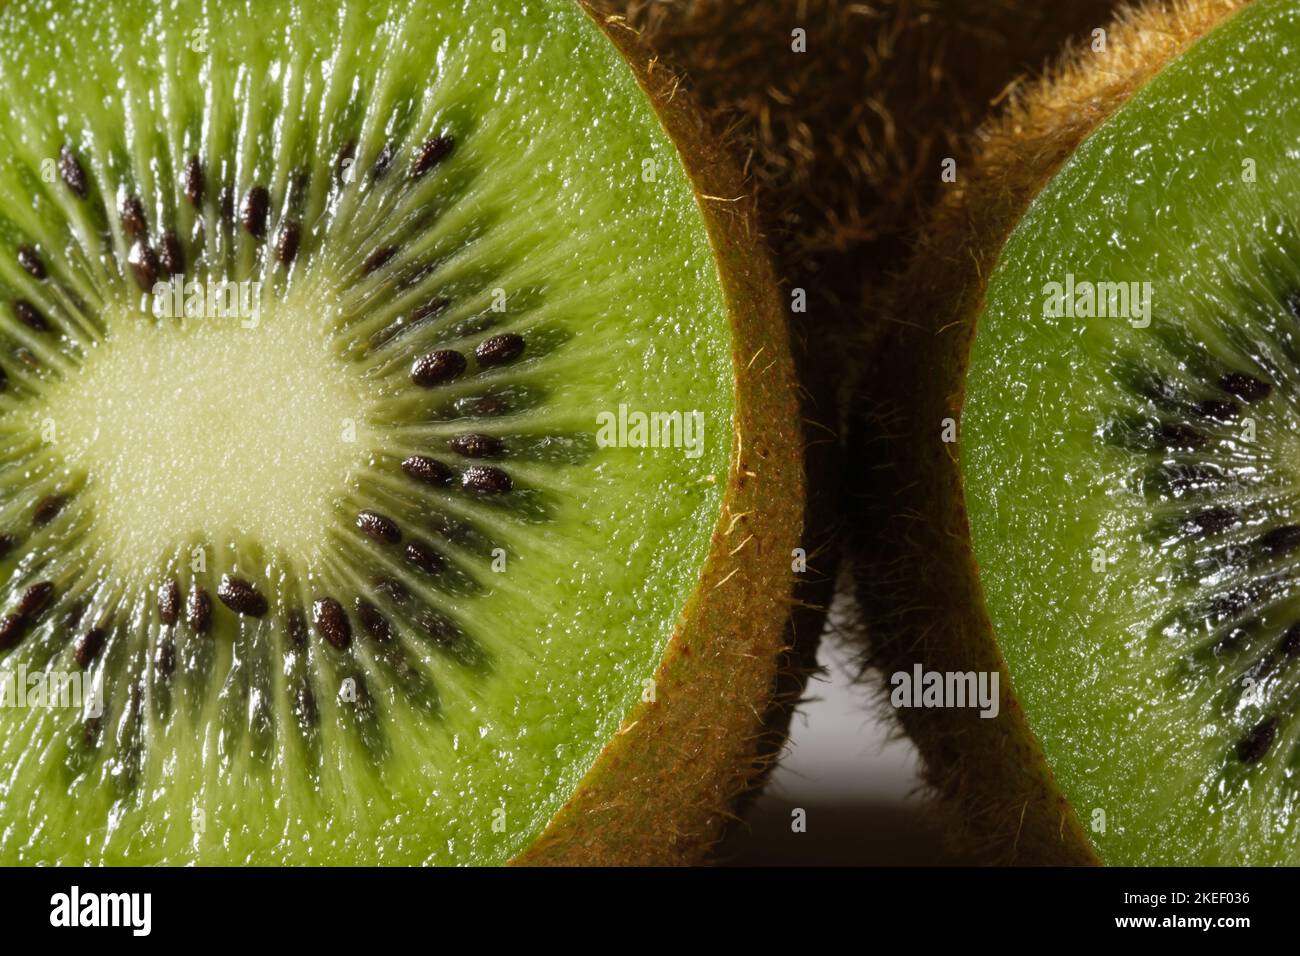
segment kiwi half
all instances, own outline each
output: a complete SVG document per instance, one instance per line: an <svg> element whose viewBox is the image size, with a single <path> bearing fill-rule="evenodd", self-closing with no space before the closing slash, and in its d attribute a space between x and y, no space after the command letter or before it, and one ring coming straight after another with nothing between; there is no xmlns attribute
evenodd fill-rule
<svg viewBox="0 0 1300 956"><path fill-rule="evenodd" d="M930 782L959 810L967 848L1006 862L1295 863L1300 857L1295 801L1297 668L1296 509L1291 472L1300 334L1291 105L1300 94L1290 65L1300 32L1300 5L1293 0L1197 0L1128 13L1036 87L1024 90L978 137L890 306L897 323L865 388L863 513L858 592L871 624L875 662L884 672L997 673L1001 680L1000 710L992 719L963 707L899 707L898 715L922 750Z"/></svg>
<svg viewBox="0 0 1300 956"><path fill-rule="evenodd" d="M26 704L0 707L0 861L11 863L319 863L676 862L700 857L771 751L765 723L781 661L804 494L795 392L780 300L736 173L668 72L655 69L625 30L605 34L577 3L215 1L199 4L18 1L0 11L0 88L11 109L0 123L0 543L0 686L23 687ZM87 691L36 702L36 685Z"/></svg>

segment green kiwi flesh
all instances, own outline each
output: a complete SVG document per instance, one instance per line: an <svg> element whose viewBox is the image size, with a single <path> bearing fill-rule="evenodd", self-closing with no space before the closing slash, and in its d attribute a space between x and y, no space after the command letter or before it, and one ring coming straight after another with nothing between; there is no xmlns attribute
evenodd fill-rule
<svg viewBox="0 0 1300 956"><path fill-rule="evenodd" d="M0 863L501 863L527 848L561 809L633 708L654 697L654 675L709 557L732 466L736 343L710 234L679 155L623 58L576 4L229 1L175 5L10 2L0 14L0 91L10 108L0 126L0 542L0 685L27 698L0 707ZM32 697L77 677L87 689L80 703ZM652 437L636 415L663 415Z"/></svg>
<svg viewBox="0 0 1300 956"><path fill-rule="evenodd" d="M987 612L1019 703L1056 780L1101 861L1126 864L1259 864L1300 862L1300 595L1296 575L1300 536L1296 433L1300 433L1300 191L1293 166L1300 79L1290 67L1300 36L1300 2L1261 0L1224 22L1144 85L1082 144L1032 202L1001 252L976 324L961 417L961 467L971 540Z"/></svg>

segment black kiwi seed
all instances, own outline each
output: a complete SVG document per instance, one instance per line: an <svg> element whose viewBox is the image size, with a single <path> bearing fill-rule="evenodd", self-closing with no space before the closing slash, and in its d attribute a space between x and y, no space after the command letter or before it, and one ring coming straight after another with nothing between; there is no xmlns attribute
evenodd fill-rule
<svg viewBox="0 0 1300 956"><path fill-rule="evenodd" d="M362 270L364 275L369 275L377 271L389 262L396 255L396 250L391 247L381 247L370 254L363 264Z"/></svg>
<svg viewBox="0 0 1300 956"><path fill-rule="evenodd" d="M170 626L175 624L179 617L181 596L178 583L174 579L168 581L159 587L157 596L159 616L163 624Z"/></svg>
<svg viewBox="0 0 1300 956"><path fill-rule="evenodd" d="M0 535L0 559L6 556L18 545L19 541L16 535L6 533Z"/></svg>
<svg viewBox="0 0 1300 956"><path fill-rule="evenodd" d="M387 172L391 166L396 154L396 147L390 143L384 146L376 159L372 171L372 175L375 180L381 179Z"/></svg>
<svg viewBox="0 0 1300 956"><path fill-rule="evenodd" d="M258 618L264 616L268 609L267 601L258 589L248 580L227 574L222 577L217 589L217 596L225 606L238 614Z"/></svg>
<svg viewBox="0 0 1300 956"><path fill-rule="evenodd" d="M60 149L60 173L66 185L80 198L85 199L88 193L88 184L84 170L78 158L66 144Z"/></svg>
<svg viewBox="0 0 1300 956"><path fill-rule="evenodd" d="M1267 397L1271 391L1271 385L1248 374L1240 372L1230 372L1223 375L1219 380L1218 384L1222 389L1249 404L1259 401Z"/></svg>
<svg viewBox="0 0 1300 956"><path fill-rule="evenodd" d="M45 581L30 585L20 597L13 611L26 618L30 619L47 605L55 590L53 582Z"/></svg>
<svg viewBox="0 0 1300 956"><path fill-rule="evenodd" d="M524 351L525 341L522 336L514 333L508 333L492 337L480 343L475 351L475 357L480 366L489 367L500 365L515 359Z"/></svg>
<svg viewBox="0 0 1300 956"><path fill-rule="evenodd" d="M46 318L36 307L26 300L19 299L13 302L12 306L14 314L23 324L36 331L41 332L49 331L50 326Z"/></svg>
<svg viewBox="0 0 1300 956"><path fill-rule="evenodd" d="M11 649L19 643L26 632L28 621L23 615L11 613L0 617L0 651L6 651Z"/></svg>
<svg viewBox="0 0 1300 956"><path fill-rule="evenodd" d="M98 656L101 650L106 636L103 628L95 627L86 632L82 637L77 640L74 653L76 663L83 669L89 666Z"/></svg>
<svg viewBox="0 0 1300 956"><path fill-rule="evenodd" d="M356 521L357 527L373 539L387 543L398 543L401 539L401 532L399 527L392 519L372 511L363 511L358 514Z"/></svg>
<svg viewBox="0 0 1300 956"><path fill-rule="evenodd" d="M355 601L355 608L363 626L370 635L381 642L388 642L392 638L391 627L387 619L374 604L363 598L359 597Z"/></svg>
<svg viewBox="0 0 1300 956"><path fill-rule="evenodd" d="M122 197L119 209L120 219L123 230L130 238L138 240L147 238L147 223L143 205L138 195L128 194Z"/></svg>
<svg viewBox="0 0 1300 956"><path fill-rule="evenodd" d="M1 365L0 368L0 392L4 392L7 387L8 381L7 373Z"/></svg>
<svg viewBox="0 0 1300 956"><path fill-rule="evenodd" d="M1300 525L1285 525L1270 530L1258 539L1259 546L1271 555L1287 554L1300 547Z"/></svg>
<svg viewBox="0 0 1300 956"><path fill-rule="evenodd" d="M67 501L66 497L61 495L50 495L41 499L37 504L33 513L33 519L37 525L44 526L51 522L62 510Z"/></svg>
<svg viewBox="0 0 1300 956"><path fill-rule="evenodd" d="M430 574L439 572L445 566L441 555L426 544L418 541L412 541L407 544L405 551L406 558L412 565L425 572Z"/></svg>
<svg viewBox="0 0 1300 956"><path fill-rule="evenodd" d="M38 251L33 246L23 245L17 249L17 258L20 265L26 272L38 280L44 280L47 276L47 271L44 263Z"/></svg>
<svg viewBox="0 0 1300 956"><path fill-rule="evenodd" d="M128 264L130 265L137 283L145 291L151 291L158 279L160 264L157 254L145 241L138 240L133 245L128 255Z"/></svg>
<svg viewBox="0 0 1300 956"><path fill-rule="evenodd" d="M468 434L455 437L449 443L452 451L466 458L478 459L499 457L504 449L504 443L500 438L482 434Z"/></svg>
<svg viewBox="0 0 1300 956"><path fill-rule="evenodd" d="M205 189L205 179L202 165L198 156L194 154L184 168L182 178L184 194L191 205L197 208L201 203Z"/></svg>
<svg viewBox="0 0 1300 956"><path fill-rule="evenodd" d="M467 361L461 353L453 350L438 350L419 357L414 361L411 371L411 378L414 383L422 387L433 387L452 380L464 372L467 367Z"/></svg>
<svg viewBox="0 0 1300 956"><path fill-rule="evenodd" d="M1239 517L1235 511L1219 506L1215 506L1201 511L1190 517L1183 527L1190 532L1211 535L1219 534L1231 527L1239 521Z"/></svg>
<svg viewBox="0 0 1300 956"><path fill-rule="evenodd" d="M161 263L169 275L179 275L184 272L185 265L182 247L177 233L173 230L168 230L163 235L161 241Z"/></svg>
<svg viewBox="0 0 1300 956"><path fill-rule="evenodd" d="M454 478L454 473L450 468L435 459L424 456L412 456L403 461L402 468L407 475L422 482L437 486L449 486Z"/></svg>
<svg viewBox="0 0 1300 956"><path fill-rule="evenodd" d="M245 196L241 209L241 221L244 228L249 234L259 239L264 238L266 233L266 226L270 205L270 195L265 186L254 186Z"/></svg>
<svg viewBox="0 0 1300 956"><path fill-rule="evenodd" d="M501 494L513 490L513 483L508 474L501 469L491 466L480 466L476 465L466 469L462 476L462 486L465 490L483 494Z"/></svg>
<svg viewBox="0 0 1300 956"><path fill-rule="evenodd" d="M341 651L351 645L351 626L345 611L338 601L327 596L316 599L313 605L313 622L319 634L332 646Z"/></svg>
<svg viewBox="0 0 1300 956"><path fill-rule="evenodd" d="M422 144L417 153L411 171L411 175L414 180L422 176L448 156L454 150L454 138L442 134Z"/></svg>
<svg viewBox="0 0 1300 956"><path fill-rule="evenodd" d="M276 244L276 257L285 266L291 265L296 258L300 244L301 234L301 226L296 222L291 221L284 224L281 229Z"/></svg>
<svg viewBox="0 0 1300 956"><path fill-rule="evenodd" d="M186 620L190 627L197 633L206 633L210 627L212 607L210 598L205 590L196 586L192 590L187 601L186 612Z"/></svg>
<svg viewBox="0 0 1300 956"><path fill-rule="evenodd" d="M1274 741L1277 730L1277 717L1269 717L1262 721L1252 729L1250 733L1236 745L1236 755L1242 763L1251 764L1259 761L1267 753Z"/></svg>

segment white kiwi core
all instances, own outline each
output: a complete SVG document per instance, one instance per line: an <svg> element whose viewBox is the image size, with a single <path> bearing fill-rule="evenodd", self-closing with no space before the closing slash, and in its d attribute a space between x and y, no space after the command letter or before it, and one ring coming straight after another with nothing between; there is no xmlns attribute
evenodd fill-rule
<svg viewBox="0 0 1300 956"><path fill-rule="evenodd" d="M256 320L225 316L158 325L144 317L106 323L112 331L91 356L50 391L39 427L42 440L54 444L72 474L87 477L84 494L93 496L95 528L111 546L115 568L147 572L184 541L255 539L269 550L309 560L324 546L334 507L370 450L365 423L370 406L358 375L332 354L316 320L289 302L264 308Z"/></svg>

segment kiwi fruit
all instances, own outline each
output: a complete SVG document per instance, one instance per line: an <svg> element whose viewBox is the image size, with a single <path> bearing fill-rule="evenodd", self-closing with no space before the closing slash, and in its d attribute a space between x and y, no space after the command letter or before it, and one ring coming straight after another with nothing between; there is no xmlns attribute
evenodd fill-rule
<svg viewBox="0 0 1300 956"><path fill-rule="evenodd" d="M15 0L0 12L0 85L9 104L0 169L0 679L29 701L0 708L0 863L675 863L701 859L771 756L805 494L796 391L780 296L737 170L675 79L622 30L577 4L250 0L164 5L137 0ZM80 691L36 701L37 687Z"/></svg>
<svg viewBox="0 0 1300 956"><path fill-rule="evenodd" d="M985 673L1001 678L997 716L954 706L896 708L923 753L928 780L962 820L961 843L982 858L1025 863L1264 864L1300 861L1300 832L1294 815L1300 610L1293 568L1299 534L1291 474L1300 338L1300 274L1290 107L1300 93L1289 67L1300 35L1300 4L1293 0L1187 0L1129 11L1011 103L975 137L958 178L928 220L926 236L889 304L896 323L861 387L857 591L872 631L874 661L888 679L917 665L940 674Z"/></svg>

